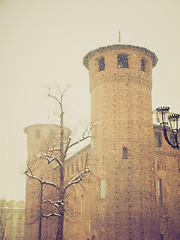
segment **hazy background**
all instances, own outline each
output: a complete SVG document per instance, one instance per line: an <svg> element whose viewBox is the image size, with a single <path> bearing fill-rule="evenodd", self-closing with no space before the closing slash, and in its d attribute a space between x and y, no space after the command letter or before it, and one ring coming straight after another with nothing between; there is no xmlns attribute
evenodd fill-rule
<svg viewBox="0 0 180 240"><path fill-rule="evenodd" d="M172 111L180 113L180 104L179 100L180 90L180 0L75 0L0 0L0 114L1 118L0 131L0 199L4 197L17 200L24 199L25 179L21 172L24 168L26 161L26 136L23 130L26 126L36 123L48 123L48 111L51 107L48 101L44 85L58 83L63 86L66 82L72 84L67 100L66 107L70 126L76 126L80 120L90 121L90 100L88 72L82 64L83 57L90 51L101 46L118 43L118 31L121 30L121 39L123 44L130 44L145 47L156 53L159 60L153 71L153 90L152 94L153 104L153 109L162 105L167 105L171 107Z"/></svg>

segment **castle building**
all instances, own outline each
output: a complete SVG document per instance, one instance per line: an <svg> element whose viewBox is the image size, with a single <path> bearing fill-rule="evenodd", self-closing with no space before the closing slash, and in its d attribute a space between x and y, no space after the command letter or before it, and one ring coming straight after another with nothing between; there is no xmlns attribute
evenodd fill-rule
<svg viewBox="0 0 180 240"><path fill-rule="evenodd" d="M24 201L22 200L16 202L13 200L8 201L8 203L5 199L1 199L0 202L0 239L5 240L3 239L14 240L21 240L23 239L24 229L24 222L25 214Z"/></svg>
<svg viewBox="0 0 180 240"><path fill-rule="evenodd" d="M76 185L69 193L67 210L72 213L67 215L65 221L64 236L65 240L75 239L84 240L92 239L105 240L176 240L180 239L180 223L179 194L180 152L170 147L163 138L161 126L153 125L151 96L152 84L152 68L156 66L158 60L155 54L146 48L129 45L118 44L104 47L91 51L84 57L83 64L89 71L91 99L91 124L100 123L92 129L91 143L66 160L65 177L67 181L74 176L87 164L91 171L82 183L83 187ZM47 136L52 125L34 125L28 127L26 131L28 139L28 162L35 150L32 146L35 142L33 133L41 130ZM27 212L36 211L33 207L33 198L30 185L31 180L27 180L26 207ZM44 222L42 229L43 239L53 239L53 231L54 227L53 222ZM56 167L54 165L47 175L55 180ZM38 239L38 222L35 223L33 239ZM26 239L30 239L32 224L25 233ZM27 222L30 215L25 216ZM39 190L35 187L36 195ZM39 203L37 199L37 209Z"/></svg>

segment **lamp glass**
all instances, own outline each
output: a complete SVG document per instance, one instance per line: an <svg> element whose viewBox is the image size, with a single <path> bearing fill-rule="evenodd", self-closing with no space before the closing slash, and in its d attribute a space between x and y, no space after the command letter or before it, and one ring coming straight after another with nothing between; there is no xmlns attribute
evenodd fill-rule
<svg viewBox="0 0 180 240"><path fill-rule="evenodd" d="M178 114L174 114L169 116L170 127L173 132L178 132L179 128L180 115Z"/></svg>
<svg viewBox="0 0 180 240"><path fill-rule="evenodd" d="M160 107L156 109L156 117L157 121L161 124L166 125L168 124L169 110L171 108L167 107Z"/></svg>

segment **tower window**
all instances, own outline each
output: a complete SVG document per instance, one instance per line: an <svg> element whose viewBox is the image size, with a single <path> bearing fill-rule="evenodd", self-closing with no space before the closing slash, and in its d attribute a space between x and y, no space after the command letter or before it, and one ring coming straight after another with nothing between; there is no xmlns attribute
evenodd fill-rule
<svg viewBox="0 0 180 240"><path fill-rule="evenodd" d="M128 60L128 56L126 55L118 55L118 63L117 64L118 68L129 68Z"/></svg>
<svg viewBox="0 0 180 240"><path fill-rule="evenodd" d="M56 130L52 129L50 129L49 134L50 138L55 139L56 137Z"/></svg>
<svg viewBox="0 0 180 240"><path fill-rule="evenodd" d="M85 196L83 195L81 195L81 216L84 216L85 210Z"/></svg>
<svg viewBox="0 0 180 240"><path fill-rule="evenodd" d="M145 72L145 68L146 62L144 59L141 59L141 69L144 73Z"/></svg>
<svg viewBox="0 0 180 240"><path fill-rule="evenodd" d="M99 71L101 71L105 70L105 59L106 58L102 57L99 59Z"/></svg>
<svg viewBox="0 0 180 240"><path fill-rule="evenodd" d="M162 180L160 179L158 179L158 196L159 204L162 204Z"/></svg>
<svg viewBox="0 0 180 240"><path fill-rule="evenodd" d="M35 137L36 139L40 139L41 131L39 130L35 130Z"/></svg>
<svg viewBox="0 0 180 240"><path fill-rule="evenodd" d="M99 185L100 193L99 191L100 195L100 198L105 198L105 179L103 179L99 181Z"/></svg>
<svg viewBox="0 0 180 240"><path fill-rule="evenodd" d="M128 159L128 151L127 147L124 147L123 150L123 157L122 155L123 159Z"/></svg>
<svg viewBox="0 0 180 240"><path fill-rule="evenodd" d="M155 132L155 146L158 147L162 147L162 134L159 132Z"/></svg>

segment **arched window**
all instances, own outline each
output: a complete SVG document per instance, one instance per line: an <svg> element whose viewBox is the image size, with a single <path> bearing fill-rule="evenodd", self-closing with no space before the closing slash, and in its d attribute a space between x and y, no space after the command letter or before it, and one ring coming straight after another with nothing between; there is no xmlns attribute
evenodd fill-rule
<svg viewBox="0 0 180 240"><path fill-rule="evenodd" d="M128 159L128 151L127 147L124 147L123 150L123 156L122 154L123 159Z"/></svg>

